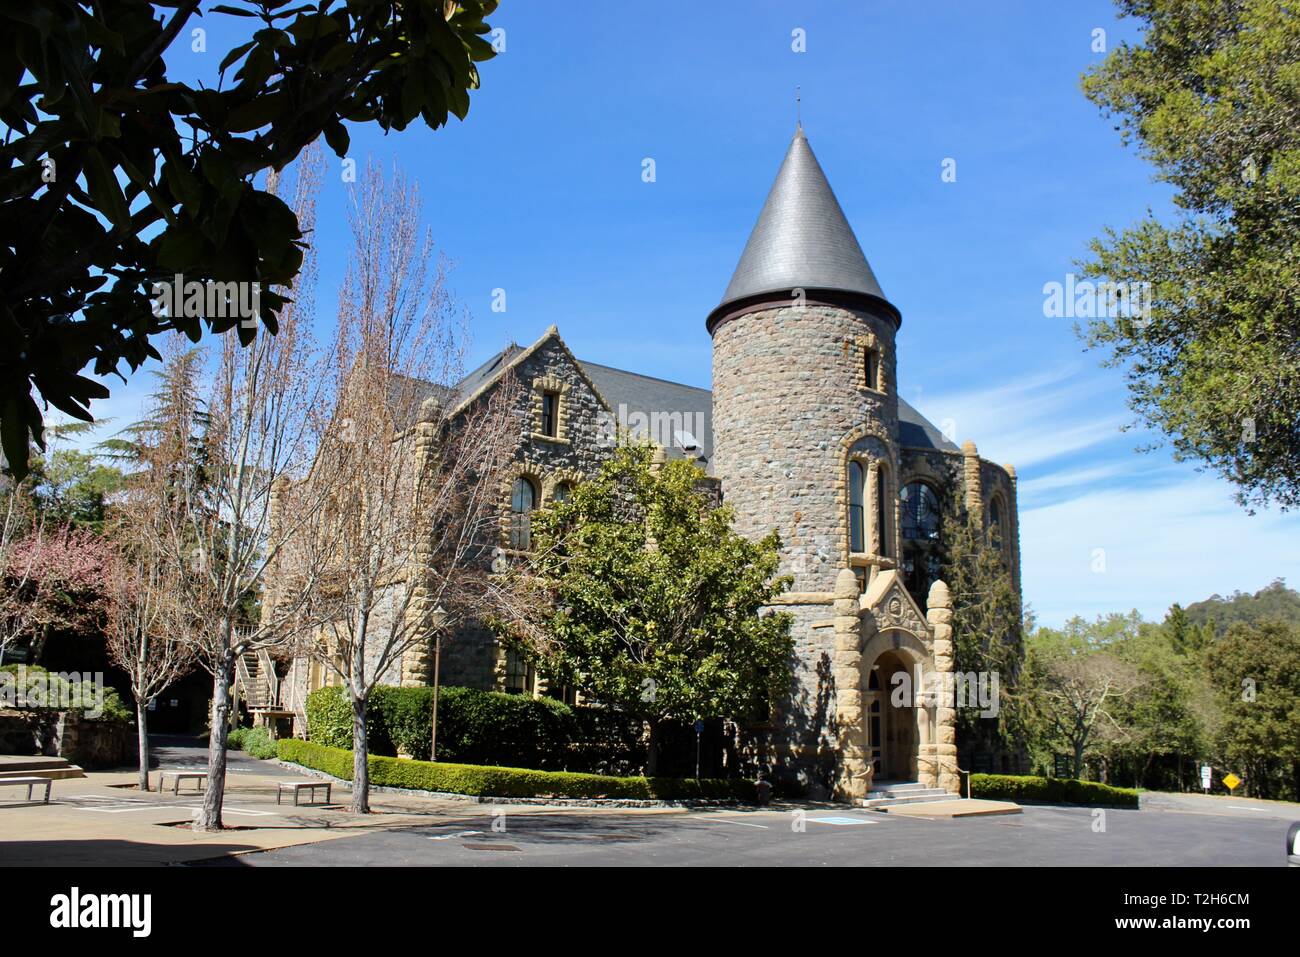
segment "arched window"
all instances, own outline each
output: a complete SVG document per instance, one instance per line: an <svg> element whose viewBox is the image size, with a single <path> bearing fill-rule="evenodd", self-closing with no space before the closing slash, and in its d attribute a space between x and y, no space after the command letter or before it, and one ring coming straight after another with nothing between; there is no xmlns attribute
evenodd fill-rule
<svg viewBox="0 0 1300 957"><path fill-rule="evenodd" d="M920 482L910 482L900 492L900 510L902 514L902 536L905 540L912 541L932 542L938 540L941 514L938 495L930 486Z"/></svg>
<svg viewBox="0 0 1300 957"><path fill-rule="evenodd" d="M922 609L926 608L930 585L940 576L939 544L941 520L941 505L938 495L932 487L920 481L913 481L904 486L900 493L901 535L904 543L901 563L905 586L913 598Z"/></svg>
<svg viewBox="0 0 1300 957"><path fill-rule="evenodd" d="M566 502L569 499L571 491L571 484L564 482L556 485L553 494L554 501L560 503Z"/></svg>
<svg viewBox="0 0 1300 957"><path fill-rule="evenodd" d="M904 548L903 555L902 568L905 586L913 598L923 610L927 607L929 587L940 577L941 566L937 550L914 543L910 543Z"/></svg>
<svg viewBox="0 0 1300 957"><path fill-rule="evenodd" d="M512 491L510 533L510 546L515 549L526 550L531 547L530 522L530 514L536 506L536 488L530 480L521 476L515 480Z"/></svg>
<svg viewBox="0 0 1300 957"><path fill-rule="evenodd" d="M858 461L851 461L848 468L850 551L857 553L865 552L864 513L864 469Z"/></svg>
<svg viewBox="0 0 1300 957"><path fill-rule="evenodd" d="M1003 550L1003 531L1001 507L999 498L995 496L989 503L988 516L989 526L988 531L989 543L1000 555Z"/></svg>

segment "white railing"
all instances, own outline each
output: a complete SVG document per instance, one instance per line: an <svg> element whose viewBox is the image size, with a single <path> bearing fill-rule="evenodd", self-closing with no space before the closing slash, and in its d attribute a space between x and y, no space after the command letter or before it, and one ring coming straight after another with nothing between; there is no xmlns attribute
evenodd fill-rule
<svg viewBox="0 0 1300 957"><path fill-rule="evenodd" d="M257 656L259 667L259 671L267 693L267 707L277 709L281 706L280 689L280 682L276 672L274 663L266 649L257 649Z"/></svg>

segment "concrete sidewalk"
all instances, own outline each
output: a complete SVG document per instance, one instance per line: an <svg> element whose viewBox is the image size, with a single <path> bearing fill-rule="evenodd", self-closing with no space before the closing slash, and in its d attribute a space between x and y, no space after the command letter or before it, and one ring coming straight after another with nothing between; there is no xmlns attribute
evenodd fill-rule
<svg viewBox="0 0 1300 957"><path fill-rule="evenodd" d="M227 830L217 833L195 831L189 826L203 800L191 781L182 786L181 794L137 791L135 771L89 773L86 778L55 781L50 805L0 799L0 866L112 866L181 864L246 853L336 840L374 832L418 826L454 824L484 813L484 805L450 799L376 793L371 796L372 815L353 815L349 810L351 789L335 784L330 806L276 804L277 782L306 777L285 774L284 769L267 762L265 774L254 771L227 775L223 817ZM533 812L567 814L567 808L538 808ZM159 775L156 769L149 778L156 789Z"/></svg>

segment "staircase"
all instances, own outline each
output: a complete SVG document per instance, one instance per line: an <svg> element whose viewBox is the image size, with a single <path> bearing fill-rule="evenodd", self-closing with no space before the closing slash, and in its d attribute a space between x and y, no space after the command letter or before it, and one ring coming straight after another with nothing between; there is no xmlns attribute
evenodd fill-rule
<svg viewBox="0 0 1300 957"><path fill-rule="evenodd" d="M940 788L928 788L917 782L891 782L879 781L868 794L865 799L860 799L857 803L859 807L886 812L893 806L954 800L958 797Z"/></svg>
<svg viewBox="0 0 1300 957"><path fill-rule="evenodd" d="M258 654L253 651L246 651L237 665L237 680L240 686L240 690L250 711L264 709L269 706L269 691L265 677L262 671Z"/></svg>
<svg viewBox="0 0 1300 957"><path fill-rule="evenodd" d="M5 755L0 757L0 779L18 777L42 777L57 780L86 777L84 770L61 757L31 756L13 756Z"/></svg>

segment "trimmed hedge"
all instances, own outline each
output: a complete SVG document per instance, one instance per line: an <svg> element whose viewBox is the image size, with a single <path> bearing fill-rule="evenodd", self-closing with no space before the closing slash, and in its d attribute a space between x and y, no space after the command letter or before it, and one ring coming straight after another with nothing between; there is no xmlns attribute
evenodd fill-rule
<svg viewBox="0 0 1300 957"><path fill-rule="evenodd" d="M972 774L970 784L970 797L975 798L1031 802L1127 807L1139 807L1139 796L1136 790L1080 780L991 774Z"/></svg>
<svg viewBox="0 0 1300 957"><path fill-rule="evenodd" d="M645 762L640 723L609 709L571 707L557 700L446 686L439 693L438 756L447 762L619 775L638 768ZM379 685L372 692L367 713L368 750L372 754L395 756L399 750L423 761L430 757L432 688ZM352 715L350 701L343 688L335 686L312 691L307 700L308 739L317 744L346 749L352 746Z"/></svg>
<svg viewBox="0 0 1300 957"><path fill-rule="evenodd" d="M368 761L371 785L491 797L544 797L673 800L700 799L730 799L753 802L754 782L740 779L699 779L620 777L568 772L553 772L516 768L453 764L394 758L370 754ZM350 781L353 773L353 753L349 750L329 747L296 739L283 739L278 742L280 759Z"/></svg>

